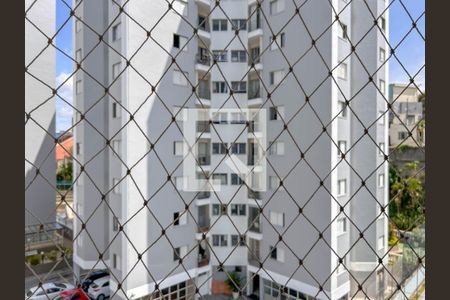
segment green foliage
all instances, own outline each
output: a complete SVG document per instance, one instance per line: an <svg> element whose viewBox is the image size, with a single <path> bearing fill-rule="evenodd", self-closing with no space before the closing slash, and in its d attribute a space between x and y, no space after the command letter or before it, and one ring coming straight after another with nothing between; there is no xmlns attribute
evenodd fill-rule
<svg viewBox="0 0 450 300"><path fill-rule="evenodd" d="M239 276L236 272L232 272L231 274L230 272L228 279L227 277L226 283L229 289L233 292L238 292L240 288L241 282L241 280Z"/></svg>
<svg viewBox="0 0 450 300"><path fill-rule="evenodd" d="M48 260L52 261L56 261L58 257L58 253L60 253L56 250L52 250L52 251L46 253L45 255Z"/></svg>
<svg viewBox="0 0 450 300"><path fill-rule="evenodd" d="M73 181L73 164L72 162L68 162L61 166L61 167L57 173L56 178L57 176L57 180Z"/></svg>
<svg viewBox="0 0 450 300"><path fill-rule="evenodd" d="M26 258L27 262L31 265L33 266L37 265L41 263L41 256L40 254L37 254L30 256Z"/></svg>

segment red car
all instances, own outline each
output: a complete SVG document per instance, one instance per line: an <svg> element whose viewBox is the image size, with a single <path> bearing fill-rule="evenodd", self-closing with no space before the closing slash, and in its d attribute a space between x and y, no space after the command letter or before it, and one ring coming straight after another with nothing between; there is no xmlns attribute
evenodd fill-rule
<svg viewBox="0 0 450 300"><path fill-rule="evenodd" d="M90 300L89 298L82 289L76 288L78 289L67 290L60 293L54 300Z"/></svg>

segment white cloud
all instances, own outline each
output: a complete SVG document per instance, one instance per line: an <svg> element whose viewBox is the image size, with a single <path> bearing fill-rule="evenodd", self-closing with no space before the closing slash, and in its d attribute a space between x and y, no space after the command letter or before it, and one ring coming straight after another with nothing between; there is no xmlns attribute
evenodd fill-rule
<svg viewBox="0 0 450 300"><path fill-rule="evenodd" d="M56 86L59 87L57 92L58 96L56 99L56 131L67 130L71 125L72 121L73 109L71 105L68 105L73 103L73 77L69 78L70 74L66 72L62 72L56 76ZM61 86L59 85L64 84Z"/></svg>

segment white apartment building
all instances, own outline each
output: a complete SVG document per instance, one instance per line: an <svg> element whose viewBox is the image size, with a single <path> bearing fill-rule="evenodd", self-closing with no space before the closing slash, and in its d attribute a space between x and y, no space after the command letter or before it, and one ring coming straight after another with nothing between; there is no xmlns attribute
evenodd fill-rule
<svg viewBox="0 0 450 300"><path fill-rule="evenodd" d="M25 136L25 225L37 225L55 222L55 194L54 185L56 168L55 153L54 149L55 145L53 136L55 132L55 101L51 90L55 87L55 50L52 46L48 46L48 40L45 35L52 37L55 33L55 14L56 10L55 1L49 0L37 1L25 0L25 7L27 11L27 18L31 21L25 21L25 66L29 66L25 75L25 111L26 115Z"/></svg>
<svg viewBox="0 0 450 300"><path fill-rule="evenodd" d="M74 263L76 271L109 267L111 271L113 299L162 299L164 294L179 299L193 299L208 294L225 292L226 272L238 272L245 294L255 294L261 299L279 299L281 285L285 286L289 299L346 299L349 292L355 291L351 278L362 281L368 277L375 282L363 291L373 296L383 289L383 273L376 254L383 256L387 248L387 218L381 215L380 205L386 205L388 172L383 153L388 141L386 103L376 87L379 82L388 82L386 65L379 59L381 51L387 51L384 36L388 36L388 15L379 19L380 30L370 30L374 24L369 10L363 3L332 0L333 7L343 9L338 22L328 29L335 17L329 1L308 1L299 10L303 20L294 14L301 1L222 0L219 8L213 0L174 0L170 11L166 0L127 2L121 15L116 1L81 1L74 12L87 26L76 20L74 28L74 50L84 70L76 73L74 97L77 109L74 133L77 159L87 165L75 167L74 201L79 218L75 222L75 233L82 231L74 244ZM259 191L249 190L232 170L220 162L227 150L252 167L263 152L255 143L254 134L231 110L264 108L267 161L265 179L267 189ZM220 184L220 191L193 193L185 183L182 161L184 114L180 108L225 109L210 122L198 122L197 171L200 177L209 176ZM380 16L388 2L370 0L370 10ZM365 66L356 58L346 37L359 42L356 49ZM381 67L368 86L368 71L373 73ZM99 33L106 32L101 38L106 43L99 43ZM273 34L277 34L276 43L271 45ZM312 46L311 36L318 40ZM328 76L330 68L335 79Z"/></svg>
<svg viewBox="0 0 450 300"><path fill-rule="evenodd" d="M400 145L404 145L412 147L424 147L425 143L425 126L419 126L424 117L423 104L419 100L420 91L414 85L402 84L397 83L389 85L389 100L392 105L392 111L390 117L389 140L390 147L396 147ZM411 132L411 136L409 136L409 132Z"/></svg>

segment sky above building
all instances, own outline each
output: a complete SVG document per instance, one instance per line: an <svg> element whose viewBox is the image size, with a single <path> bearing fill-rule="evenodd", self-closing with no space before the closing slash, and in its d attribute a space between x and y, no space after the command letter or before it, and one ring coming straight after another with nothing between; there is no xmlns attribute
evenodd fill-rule
<svg viewBox="0 0 450 300"><path fill-rule="evenodd" d="M395 49L395 56L389 57L389 83L408 83L410 76L414 77L417 84L423 93L425 89L425 0L390 0L389 17L390 36L389 43L390 47ZM73 71L73 61L68 57L73 57L74 53L72 45L72 19L70 19L70 9L67 5L67 0L56 0L57 8L57 13L56 20L58 33L56 39L56 44L58 48L56 58L56 84L58 86L65 82L57 92L62 97L56 100L56 132L66 130L71 127L73 107L64 102L72 103L72 99L73 81L71 76ZM414 21L417 27L412 27Z"/></svg>

